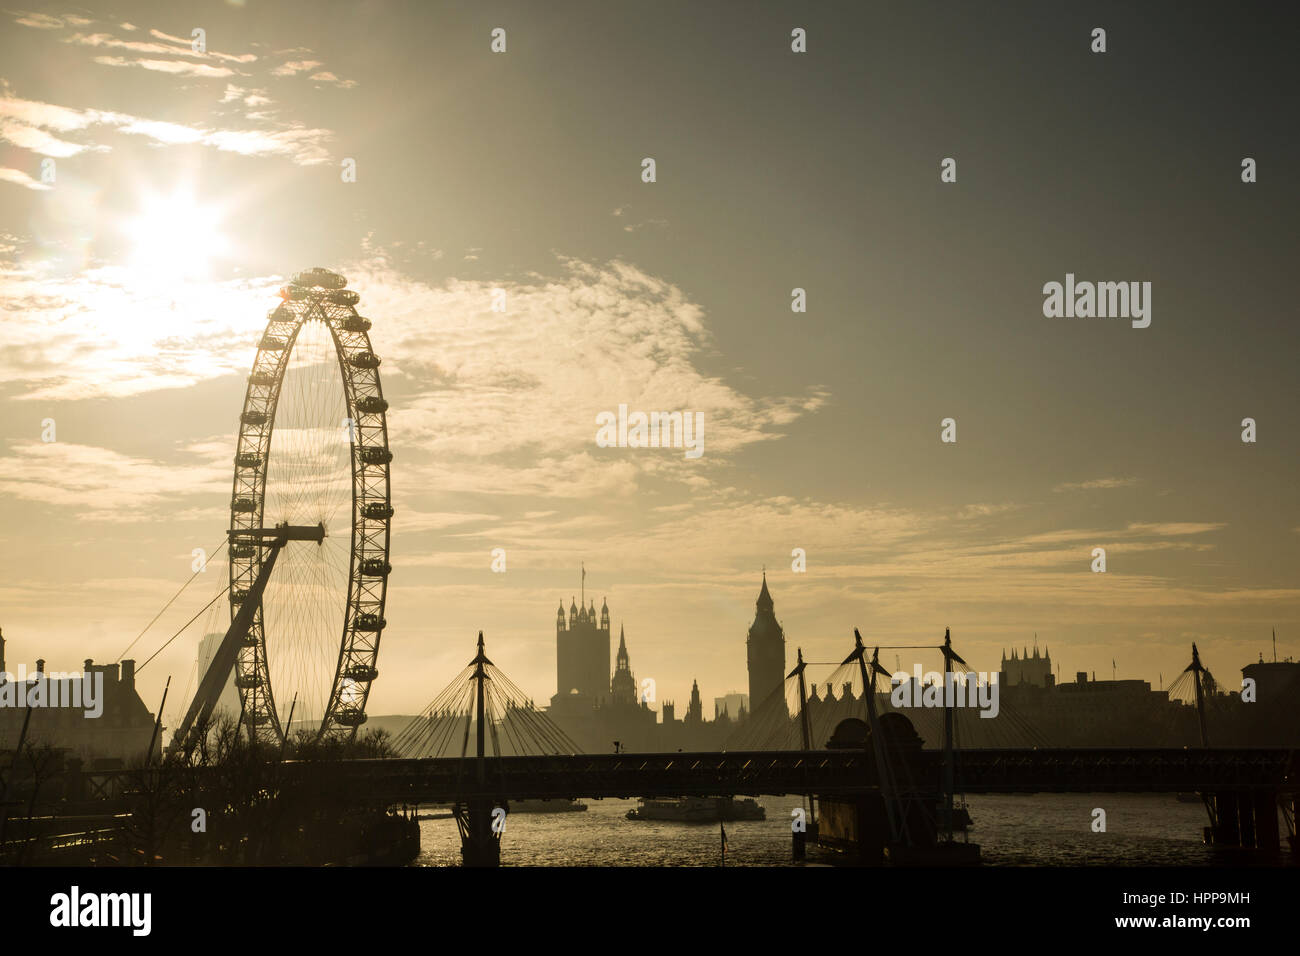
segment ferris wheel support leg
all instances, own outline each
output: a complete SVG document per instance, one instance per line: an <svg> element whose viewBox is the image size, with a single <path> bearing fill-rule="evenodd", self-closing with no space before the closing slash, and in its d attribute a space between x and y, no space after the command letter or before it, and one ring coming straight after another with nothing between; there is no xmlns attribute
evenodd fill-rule
<svg viewBox="0 0 1300 956"><path fill-rule="evenodd" d="M206 733L212 713L234 667L239 648L248 631L270 575L281 549L288 540L288 535L281 535L268 544L269 552L264 559L258 575L241 607L213 657L192 702L173 739L172 746L173 753L179 748L187 758L197 743L199 733Z"/></svg>

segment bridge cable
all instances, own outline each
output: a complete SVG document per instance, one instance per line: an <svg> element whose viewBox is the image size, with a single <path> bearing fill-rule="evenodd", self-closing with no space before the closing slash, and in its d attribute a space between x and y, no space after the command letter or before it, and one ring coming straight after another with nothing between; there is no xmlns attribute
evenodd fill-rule
<svg viewBox="0 0 1300 956"><path fill-rule="evenodd" d="M125 656L181 594L194 580L199 574L206 571L206 559L204 565L189 578L119 656L115 663L120 663ZM224 539L212 553L214 559L226 544L228 539Z"/></svg>
<svg viewBox="0 0 1300 956"><path fill-rule="evenodd" d="M142 664L138 665L136 669L137 673L142 670L196 620L229 591L229 586L223 589L185 624L178 630Z"/></svg>

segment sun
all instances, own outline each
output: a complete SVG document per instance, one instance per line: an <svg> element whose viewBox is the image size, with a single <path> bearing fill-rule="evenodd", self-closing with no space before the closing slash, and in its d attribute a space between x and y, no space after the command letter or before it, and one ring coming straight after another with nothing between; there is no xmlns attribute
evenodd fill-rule
<svg viewBox="0 0 1300 956"><path fill-rule="evenodd" d="M226 255L227 244L220 231L221 214L215 207L201 203L189 192L179 190L168 196L155 195L143 198L139 214L127 223L124 232L131 243L130 264L133 271L146 273L158 280L202 279L209 276L214 261Z"/></svg>

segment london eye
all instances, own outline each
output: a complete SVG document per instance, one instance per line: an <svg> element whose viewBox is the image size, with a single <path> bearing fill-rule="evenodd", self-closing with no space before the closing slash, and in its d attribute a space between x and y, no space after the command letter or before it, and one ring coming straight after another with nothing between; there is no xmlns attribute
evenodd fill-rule
<svg viewBox="0 0 1300 956"><path fill-rule="evenodd" d="M233 671L240 699L240 725L253 740L279 742L294 728L314 728L320 735L351 739L366 719L365 707L375 678L384 618L392 514L386 410L379 374L380 359L370 347L370 320L356 313L359 296L338 273L316 268L297 273L279 292L282 302L271 311L254 360L239 421L229 527L229 597L232 631L239 641Z"/></svg>

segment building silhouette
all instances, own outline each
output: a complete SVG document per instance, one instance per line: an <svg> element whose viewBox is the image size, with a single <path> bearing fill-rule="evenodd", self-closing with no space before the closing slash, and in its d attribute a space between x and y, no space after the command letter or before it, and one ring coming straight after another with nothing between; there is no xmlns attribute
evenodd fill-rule
<svg viewBox="0 0 1300 956"><path fill-rule="evenodd" d="M572 599L567 624L562 603L557 614L556 628L557 642L557 695L576 695L588 698L594 703L603 700L608 696L610 688L610 623L608 605L603 599L599 620L593 601L590 608L580 607Z"/></svg>
<svg viewBox="0 0 1300 956"><path fill-rule="evenodd" d="M625 626L621 625L612 673L610 611L605 598L599 611L582 594L582 603L573 597L567 614L561 601L556 616L557 684L547 714L585 752L610 752L618 740L620 749L630 752L710 751L720 749L732 731L749 720L756 703L771 699L769 706L780 709L781 717L790 717L783 690L785 674L785 640L764 575L756 606L756 615L747 637L750 694L733 693L716 700L712 720L705 717L703 696L697 680L693 681L689 700L680 718L674 701L661 701L662 718L650 707L655 702L649 694L642 698L632 666Z"/></svg>
<svg viewBox="0 0 1300 956"><path fill-rule="evenodd" d="M748 695L734 692L721 697L714 698L714 719L725 715L730 719L737 722L744 720L747 715L749 707L749 700Z"/></svg>
<svg viewBox="0 0 1300 956"><path fill-rule="evenodd" d="M756 614L747 636L747 657L749 681L749 706L753 713L770 707L788 713L783 689L786 672L785 641L784 631L774 615L774 603L769 592L764 571L761 589L756 602Z"/></svg>
<svg viewBox="0 0 1300 956"><path fill-rule="evenodd" d="M604 752L613 749L613 742L618 740L622 750L649 751L656 749L656 714L649 706L649 701L640 701L626 641L625 629L621 626L616 666L611 676L610 663L611 628L609 607L605 598L598 615L593 600L588 609L572 600L567 619L561 602L556 621L557 671L557 692L551 699L548 715L585 752Z"/></svg>
<svg viewBox="0 0 1300 956"><path fill-rule="evenodd" d="M1260 660L1256 663L1248 664L1241 669L1244 678L1255 682L1256 701L1270 707L1277 705L1294 705L1300 702L1300 664L1289 660L1268 662L1264 661L1261 653Z"/></svg>
<svg viewBox="0 0 1300 956"><path fill-rule="evenodd" d="M630 658L626 645L624 629L620 624L620 635L619 648L617 653L615 671L610 683L610 700L616 706L637 705L637 686L630 665Z"/></svg>
<svg viewBox="0 0 1300 956"><path fill-rule="evenodd" d="M1050 654L1045 646L1043 654L1041 658L1035 641L1032 658L1026 648L1022 655L1017 655L1016 649L1012 648L1010 659L1003 650L1000 671L1000 680L1004 687L1022 684L1029 684L1040 687L1050 687L1055 685L1055 677L1052 670Z"/></svg>
<svg viewBox="0 0 1300 956"><path fill-rule="evenodd" d="M153 754L158 756L160 742L154 734L155 718L137 692L135 684L135 661L130 659L101 666L86 658L78 675L49 673L44 660L40 658L21 681L5 672L4 638L0 635L0 700L7 705L0 707L0 752L16 750L21 739L26 747L49 746L98 767L123 766L142 760L153 740ZM68 701L86 702L84 681L98 675L103 679L98 715L93 715L82 705L67 706ZM26 700L40 699L43 703L30 709L8 705L11 697L16 698L19 684ZM22 730L27 721L26 738Z"/></svg>
<svg viewBox="0 0 1300 956"><path fill-rule="evenodd" d="M697 725L703 722L703 718L702 703L697 680L693 680L693 684L687 712L684 719L687 724Z"/></svg>

